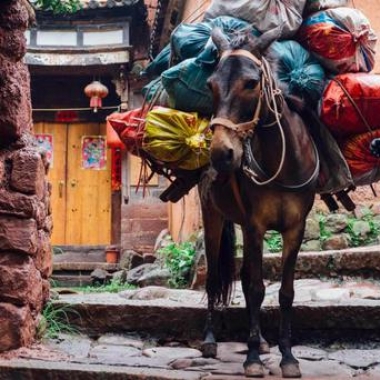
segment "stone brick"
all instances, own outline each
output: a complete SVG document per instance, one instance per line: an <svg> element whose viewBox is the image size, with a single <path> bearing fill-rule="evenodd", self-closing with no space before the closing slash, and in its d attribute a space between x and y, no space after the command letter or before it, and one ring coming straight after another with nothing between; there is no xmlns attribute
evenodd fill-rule
<svg viewBox="0 0 380 380"><path fill-rule="evenodd" d="M0 146L5 146L17 140L24 134L30 132L32 127L31 110L30 93L29 84L30 78L28 70L23 62L14 62L0 55L0 78L2 78L2 84L0 87Z"/></svg>
<svg viewBox="0 0 380 380"><path fill-rule="evenodd" d="M157 234L168 226L168 220L166 219L143 219L139 220L134 220L132 224L132 232L145 231L153 231Z"/></svg>
<svg viewBox="0 0 380 380"><path fill-rule="evenodd" d="M23 30L27 29L30 19L30 15L26 7L19 1L11 0L13 1L4 1L0 2L0 24L2 28L7 29L6 32L10 30L20 29Z"/></svg>
<svg viewBox="0 0 380 380"><path fill-rule="evenodd" d="M34 219L18 219L11 217L0 217L0 250L7 250L23 252L30 255L34 255L37 251L38 247L38 237L37 224Z"/></svg>
<svg viewBox="0 0 380 380"><path fill-rule="evenodd" d="M38 230L38 249L36 254L33 259L37 268L41 273L41 276L45 279L51 276L53 268L52 251L50 240L50 234L42 230Z"/></svg>
<svg viewBox="0 0 380 380"><path fill-rule="evenodd" d="M53 219L51 215L48 215L43 221L41 225L38 225L39 228L42 229L50 234L51 234L53 227Z"/></svg>
<svg viewBox="0 0 380 380"><path fill-rule="evenodd" d="M46 215L42 212L43 204L40 204L36 197L27 195L20 193L16 192L12 192L0 189L0 214L13 216L21 218L28 218L43 219Z"/></svg>
<svg viewBox="0 0 380 380"><path fill-rule="evenodd" d="M154 231L150 231L146 232L141 230L140 232L128 233L122 233L121 239L121 243L122 247L134 250L138 252L152 252L154 247L155 241L158 233Z"/></svg>
<svg viewBox="0 0 380 380"><path fill-rule="evenodd" d="M51 297L50 296L50 287L51 289L50 281L48 280L43 279L42 282L42 305L44 305L49 301Z"/></svg>
<svg viewBox="0 0 380 380"><path fill-rule="evenodd" d="M5 164L4 160L0 158L0 183L4 180L5 172Z"/></svg>
<svg viewBox="0 0 380 380"><path fill-rule="evenodd" d="M7 303L0 303L0 352L6 351L24 346L28 346L32 343L34 336L36 324L29 307L20 307Z"/></svg>
<svg viewBox="0 0 380 380"><path fill-rule="evenodd" d="M130 204L122 207L122 219L153 219L168 218L168 205L158 199L147 198L140 201L134 201Z"/></svg>
<svg viewBox="0 0 380 380"><path fill-rule="evenodd" d="M41 156L38 151L30 149L31 150L21 150L16 152L13 156L13 163L11 177L11 186L18 191L28 194L36 194L39 199L43 199L46 192L45 189L45 171Z"/></svg>
<svg viewBox="0 0 380 380"><path fill-rule="evenodd" d="M1 290L0 295L0 302L9 302L16 305L28 305L33 309L40 309L42 302L42 291L41 276L39 272L36 268L31 258L25 255L12 253L7 253L5 254L0 254L0 286Z"/></svg>
<svg viewBox="0 0 380 380"><path fill-rule="evenodd" d="M6 31L0 32L0 54L4 55L17 62L25 55L26 51L26 46L24 36L24 30L13 30L11 31Z"/></svg>

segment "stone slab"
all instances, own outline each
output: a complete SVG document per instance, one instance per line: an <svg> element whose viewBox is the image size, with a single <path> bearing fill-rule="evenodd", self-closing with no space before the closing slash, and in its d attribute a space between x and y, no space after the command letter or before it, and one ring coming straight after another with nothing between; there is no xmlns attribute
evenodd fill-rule
<svg viewBox="0 0 380 380"><path fill-rule="evenodd" d="M61 299L54 302L58 307L67 306L76 312L69 313L70 323L87 333L103 334L109 332L135 332L167 336L177 339L201 339L206 315L206 303L201 301L202 291L199 300L189 298L181 300L165 299L143 300L129 300L114 294L61 295ZM324 331L328 334L345 334L349 331L372 331L377 333L380 329L380 300L348 299L337 302L318 301L295 304L293 311L293 336L303 332ZM223 311L216 311L215 327L221 339L239 338L244 340L247 335L247 328L248 324L244 304L229 307ZM277 331L279 324L279 305L264 305L262 312L262 327L264 331Z"/></svg>
<svg viewBox="0 0 380 380"><path fill-rule="evenodd" d="M94 365L72 363L70 362L50 362L35 360L28 360L19 359L10 361L0 360L0 380L20 379L37 380L51 380L64 379L87 380L103 380L107 379L118 380L201 380L201 374L190 372L174 370L143 368L135 368L116 366Z"/></svg>

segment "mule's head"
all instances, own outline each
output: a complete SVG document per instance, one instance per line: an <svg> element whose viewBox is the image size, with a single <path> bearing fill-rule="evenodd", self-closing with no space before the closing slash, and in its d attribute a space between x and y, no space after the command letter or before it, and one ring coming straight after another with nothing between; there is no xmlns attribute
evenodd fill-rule
<svg viewBox="0 0 380 380"><path fill-rule="evenodd" d="M262 93L262 55L268 47L278 36L278 30L273 30L264 34L258 38L254 37L250 31L238 34L230 42L220 29L214 29L212 33L212 39L219 52L220 61L209 81L214 100L214 118L211 123L213 134L210 151L212 165L217 171L227 173L240 169L243 152L243 139L252 134L260 116L262 105L261 99Z"/></svg>

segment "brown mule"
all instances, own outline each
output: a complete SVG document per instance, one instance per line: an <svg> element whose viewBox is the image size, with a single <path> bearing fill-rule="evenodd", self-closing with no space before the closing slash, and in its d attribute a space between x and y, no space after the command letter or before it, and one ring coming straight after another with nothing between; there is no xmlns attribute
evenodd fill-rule
<svg viewBox="0 0 380 380"><path fill-rule="evenodd" d="M215 356L217 347L213 329L213 312L216 305L228 303L233 279L233 254L234 240L233 223L241 224L244 245L241 278L249 319L248 355L244 364L246 377L263 377L265 373L260 357L261 350L268 350L268 346L261 336L259 321L260 308L265 294L262 270L263 238L267 230L278 230L282 235L283 241L282 264L282 277L279 299L281 315L279 337L279 346L282 356L281 366L283 378L301 377L299 365L291 350L291 312L294 295L294 270L305 227L305 221L314 201L316 182L319 172L318 154L301 117L289 109L274 77L275 65L265 58L267 48L277 35L277 31L266 32L258 39L248 33L240 34L230 42L218 28L212 32L212 38L220 53L220 61L209 82L214 98L214 118L211 122L213 133L211 145L211 167L202 177L199 186L205 234L205 242L208 270L206 290L208 295L208 312L203 350L205 356Z"/></svg>

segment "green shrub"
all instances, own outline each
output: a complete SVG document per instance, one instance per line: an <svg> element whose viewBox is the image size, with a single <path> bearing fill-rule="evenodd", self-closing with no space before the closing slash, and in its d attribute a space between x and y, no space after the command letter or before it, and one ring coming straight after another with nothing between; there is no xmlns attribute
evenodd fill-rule
<svg viewBox="0 0 380 380"><path fill-rule="evenodd" d="M189 285L189 277L191 268L193 264L195 255L195 251L194 244L190 242L177 243L171 242L166 246L158 250L158 252L161 256L163 260L163 266L168 269L171 275L171 279L169 281L170 286L177 288L183 288Z"/></svg>

